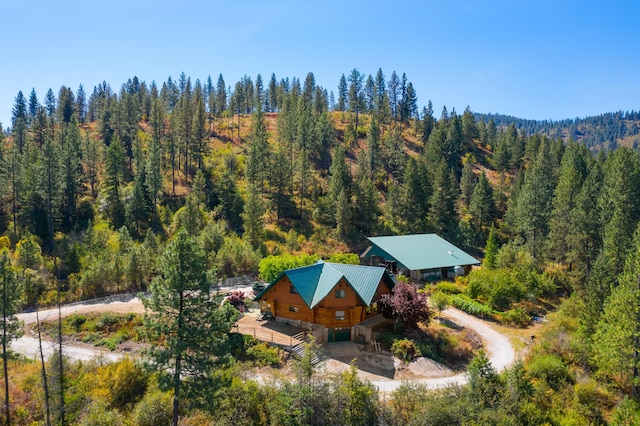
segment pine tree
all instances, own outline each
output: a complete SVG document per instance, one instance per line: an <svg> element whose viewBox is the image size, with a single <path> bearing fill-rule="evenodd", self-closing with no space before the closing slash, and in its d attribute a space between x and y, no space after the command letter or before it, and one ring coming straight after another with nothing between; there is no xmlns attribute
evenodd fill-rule
<svg viewBox="0 0 640 426"><path fill-rule="evenodd" d="M631 247L634 230L640 219L640 159L637 152L622 147L614 151L606 160L604 170L605 174L604 181L604 187L602 203L602 210L604 217L604 234L603 238L604 256L608 260L611 274L615 278L621 271L626 257Z"/></svg>
<svg viewBox="0 0 640 426"><path fill-rule="evenodd" d="M421 132L421 139L423 143L423 152L425 151L431 134L435 126L435 120L433 116L433 107L430 99L427 107L423 109L422 115Z"/></svg>
<svg viewBox="0 0 640 426"><path fill-rule="evenodd" d="M602 238L603 234L601 205L597 200L601 199L601 194L604 179L599 162L594 162L579 192L575 198L575 205L569 216L569 228L566 243L568 247L567 260L572 267L578 274L578 282L584 282L591 270L602 247Z"/></svg>
<svg viewBox="0 0 640 426"><path fill-rule="evenodd" d="M63 125L61 133L61 174L63 179L62 186L62 207L61 211L63 228L70 229L76 221L78 200L83 191L83 173L82 160L81 137L75 114L69 123Z"/></svg>
<svg viewBox="0 0 640 426"><path fill-rule="evenodd" d="M463 165L461 177L460 182L460 200L462 204L465 208L468 208L470 203L473 192L476 185L477 179L473 171L473 164L475 159L472 155L468 154L463 161Z"/></svg>
<svg viewBox="0 0 640 426"><path fill-rule="evenodd" d="M595 363L600 373L617 381L619 386L624 388L630 385L634 389L633 394L638 395L640 388L640 258L640 227L635 234L633 243L622 274L618 279L619 285L614 288L604 304L602 316L596 327L592 347Z"/></svg>
<svg viewBox="0 0 640 426"><path fill-rule="evenodd" d="M378 192L374 184L369 175L369 167L368 160L363 151L358 156L356 177L354 184L354 212L357 222L358 228L365 233L368 234L377 227L378 207Z"/></svg>
<svg viewBox="0 0 640 426"><path fill-rule="evenodd" d="M494 269L496 266L496 257L498 250L494 228L493 223L490 229L485 248L485 256L482 263L482 266L488 269Z"/></svg>
<svg viewBox="0 0 640 426"><path fill-rule="evenodd" d="M393 71L387 85L388 90L387 90L390 108L391 117L392 117L394 121L397 121L399 117L399 105L400 101L399 97L400 93L400 81L395 71Z"/></svg>
<svg viewBox="0 0 640 426"><path fill-rule="evenodd" d="M269 178L269 182L271 189L271 194L272 202L275 204L277 216L277 221L279 222L282 216L284 206L287 202L289 198L292 178L292 173L291 164L288 157L288 153L281 145L276 151L272 157Z"/></svg>
<svg viewBox="0 0 640 426"><path fill-rule="evenodd" d="M407 162L404 172L400 189L401 199L400 198L401 210L401 215L406 221L407 230L411 233L423 233L427 231L427 217L429 210L429 201L432 195L428 170L424 159L418 159L410 158Z"/></svg>
<svg viewBox="0 0 640 426"><path fill-rule="evenodd" d="M432 194L429 203L428 222L432 231L445 238L451 239L455 239L457 227L457 220L458 216L455 210L455 205L457 197L457 184L453 170L449 169L445 161L441 160L433 174Z"/></svg>
<svg viewBox="0 0 640 426"><path fill-rule="evenodd" d="M246 169L245 173L248 183L256 187L263 193L265 189L265 183L267 179L268 163L269 165L270 148L268 140L268 134L261 106L257 106L253 114L251 128L248 140L248 153L246 163Z"/></svg>
<svg viewBox="0 0 640 426"><path fill-rule="evenodd" d="M106 152L105 165L105 184L108 192L110 205L110 217L112 225L117 229L121 227L124 223L124 206L121 197L121 190L124 183L125 159L124 149L117 135L108 147Z"/></svg>
<svg viewBox="0 0 640 426"><path fill-rule="evenodd" d="M342 74L339 81L338 88L338 102L336 106L336 110L341 111L347 111L347 105L348 87L346 78L344 74Z"/></svg>
<svg viewBox="0 0 640 426"><path fill-rule="evenodd" d="M575 142L571 142L566 149L562 161L558 183L555 190L553 200L553 208L550 219L549 228L549 253L557 262L565 262L570 248L567 240L571 233L571 213L575 207L577 198L587 174L587 158L590 154L586 150L583 145L579 145Z"/></svg>
<svg viewBox="0 0 640 426"><path fill-rule="evenodd" d="M28 108L29 122L31 123L35 118L37 114L40 107L39 100L38 100L36 92L34 88L32 88L29 99L28 104Z"/></svg>
<svg viewBox="0 0 640 426"><path fill-rule="evenodd" d="M341 194L348 203L351 191L351 179L345 160L346 151L342 145L338 144L334 149L332 155L332 163L329 172L329 181L328 196L330 208L333 211L338 211L340 199Z"/></svg>
<svg viewBox="0 0 640 426"><path fill-rule="evenodd" d="M230 304L221 304L221 296L213 295L210 291L211 284L207 278L206 255L195 239L187 234L184 230L180 230L168 245L160 260L160 275L151 283L149 296L142 300L149 313L145 316L144 325L152 341L163 341L163 345L152 345L146 352L151 367L158 372L160 385L164 388L173 390L173 426L178 426L180 405L200 407L209 405L216 389L215 368L228 360L227 344L228 334L237 316L237 312Z"/></svg>
<svg viewBox="0 0 640 426"><path fill-rule="evenodd" d="M524 183L517 198L516 217L515 221L518 231L525 237L533 258L538 258L541 254L548 233L549 219L551 215L553 193L555 186L555 181L549 158L548 144L544 142L540 146L535 162L524 176Z"/></svg>
<svg viewBox="0 0 640 426"><path fill-rule="evenodd" d="M476 229L480 230L491 222L495 213L493 190L486 177L484 171L480 176L476 184L470 200L469 212L473 217L476 227Z"/></svg>
<svg viewBox="0 0 640 426"><path fill-rule="evenodd" d="M255 186L250 184L248 190L247 199L244 206L244 210L242 215L244 230L244 234L254 248L258 248L262 240L264 221L263 217L265 213L264 203L258 190Z"/></svg>
<svg viewBox="0 0 640 426"><path fill-rule="evenodd" d="M268 88L268 97L267 95L268 103L268 109L264 109L268 112L274 112L278 110L279 101L278 94L278 85L275 73L272 73L269 83Z"/></svg>
<svg viewBox="0 0 640 426"><path fill-rule="evenodd" d="M348 77L349 83L348 102L349 100L349 111L355 114L355 118L354 141L357 141L358 135L359 113L364 110L363 83L364 75L356 69L353 69Z"/></svg>

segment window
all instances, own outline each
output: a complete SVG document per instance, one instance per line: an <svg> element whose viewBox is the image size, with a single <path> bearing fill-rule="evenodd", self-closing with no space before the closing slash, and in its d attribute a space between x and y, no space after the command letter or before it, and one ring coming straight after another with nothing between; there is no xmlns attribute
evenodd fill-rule
<svg viewBox="0 0 640 426"><path fill-rule="evenodd" d="M290 287L290 293L293 294L298 294L297 290L296 289L292 284Z"/></svg>
<svg viewBox="0 0 640 426"><path fill-rule="evenodd" d="M335 319L338 320L345 320L345 311L335 311Z"/></svg>
<svg viewBox="0 0 640 426"><path fill-rule="evenodd" d="M299 312L299 308L296 306L290 305L289 307L289 311L292 312Z"/></svg>
<svg viewBox="0 0 640 426"><path fill-rule="evenodd" d="M338 298L345 298L346 296L346 289L337 289L335 292L335 297Z"/></svg>

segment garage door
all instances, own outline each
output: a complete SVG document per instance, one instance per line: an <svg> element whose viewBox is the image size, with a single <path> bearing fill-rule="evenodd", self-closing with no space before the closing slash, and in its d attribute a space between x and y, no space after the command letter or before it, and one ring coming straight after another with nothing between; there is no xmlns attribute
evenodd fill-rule
<svg viewBox="0 0 640 426"><path fill-rule="evenodd" d="M337 342L344 341L350 341L350 334L351 330L350 327L345 327L343 328L336 328L332 330L330 330L329 337L329 341L333 341ZM331 340L331 337L334 337L334 340Z"/></svg>

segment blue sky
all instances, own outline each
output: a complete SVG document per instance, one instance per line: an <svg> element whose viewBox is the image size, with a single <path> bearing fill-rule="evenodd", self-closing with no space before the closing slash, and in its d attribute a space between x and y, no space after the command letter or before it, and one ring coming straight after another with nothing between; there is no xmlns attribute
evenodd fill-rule
<svg viewBox="0 0 640 426"><path fill-rule="evenodd" d="M11 109L19 89L27 96L34 87L41 102L49 87L57 94L61 84L76 90L81 83L88 94L104 79L115 91L129 78L137 75L141 80L162 82L181 73L204 80L222 73L229 86L246 74L254 79L259 72L266 81L274 71L279 79L286 76L303 78L312 71L317 83L335 92L340 75L356 68L366 74L374 74L380 66L388 79L392 72L405 73L416 89L420 108L431 99L438 117L443 105L462 113L467 104L473 111L501 113L532 119L559 119L589 116L611 111L640 109L640 2L634 0L616 1L511 0L407 1L303 1L283 0L205 1L123 0L99 1L1 0L0 5L0 120L6 128L10 123Z"/></svg>

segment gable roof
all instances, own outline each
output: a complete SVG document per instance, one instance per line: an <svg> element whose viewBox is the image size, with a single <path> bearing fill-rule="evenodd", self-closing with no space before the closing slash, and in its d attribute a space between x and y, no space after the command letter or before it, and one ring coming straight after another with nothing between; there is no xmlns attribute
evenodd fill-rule
<svg viewBox="0 0 640 426"><path fill-rule="evenodd" d="M396 261L409 270L421 270L479 264L478 260L439 236L435 234L414 234L410 235L371 237L367 239L373 244L361 256L368 258L375 255L389 260Z"/></svg>
<svg viewBox="0 0 640 426"><path fill-rule="evenodd" d="M288 278L307 306L311 309L323 300L333 289L341 279L345 279L365 305L370 305L380 282L383 281L392 290L395 282L384 268L378 267L329 263L320 261L313 265L290 269L283 272L253 299L258 300L264 295L284 276Z"/></svg>

